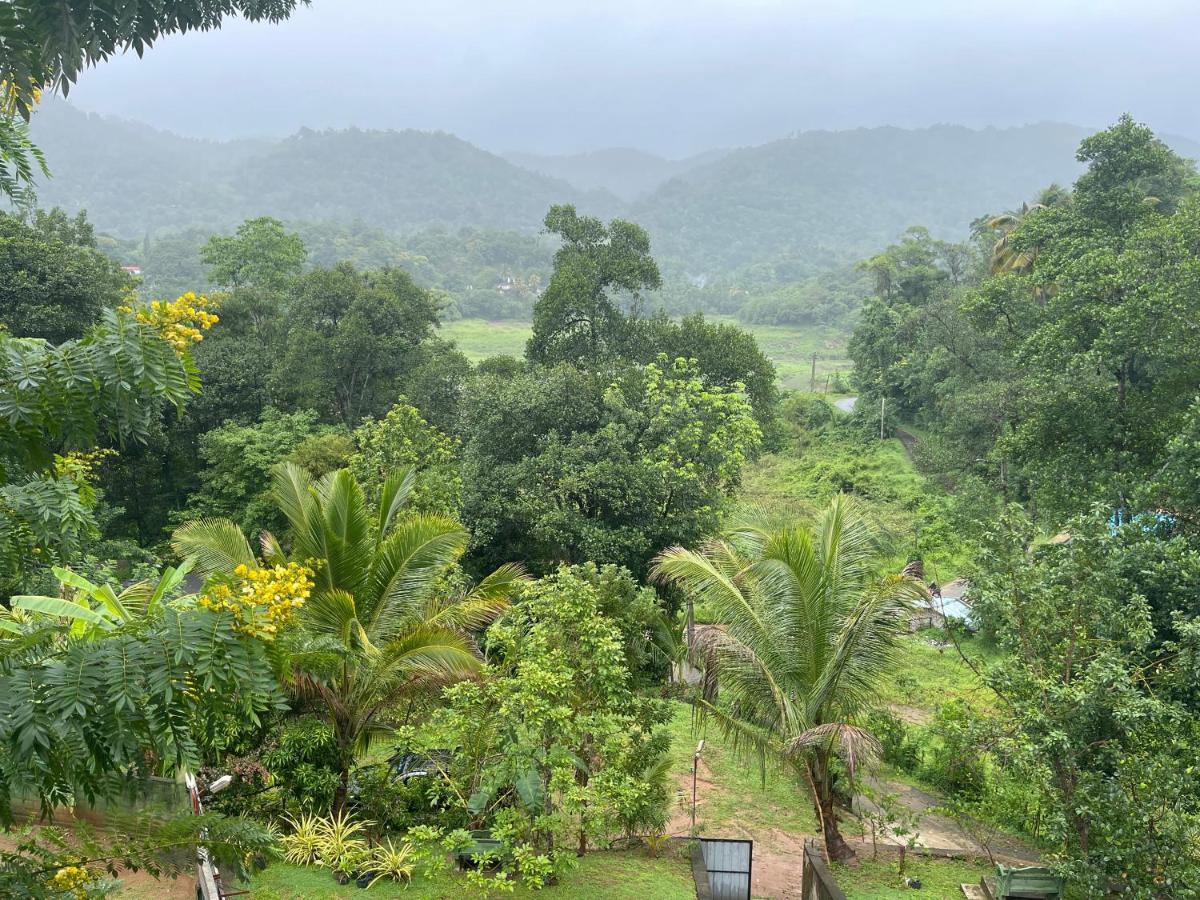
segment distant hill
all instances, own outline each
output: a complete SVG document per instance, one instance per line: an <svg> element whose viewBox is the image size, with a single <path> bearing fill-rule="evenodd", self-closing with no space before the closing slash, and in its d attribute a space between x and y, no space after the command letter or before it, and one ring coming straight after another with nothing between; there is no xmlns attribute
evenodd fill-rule
<svg viewBox="0 0 1200 900"><path fill-rule="evenodd" d="M654 249L676 290L689 294L704 288L728 298L794 283L852 264L891 243L911 224L926 225L936 236L962 240L974 218L1015 207L1051 182L1070 184L1081 170L1073 155L1088 129L1058 123L979 131L953 125L911 130L889 127L837 132L807 132L766 144L676 162L624 148L566 157L492 154L450 134L413 131L302 131L286 140L215 142L186 139L134 123L84 114L61 101L50 99L34 118L33 135L45 150L55 177L40 188L40 203L87 210L99 229L131 241L191 229L226 232L246 217L269 214L293 223L322 223L402 237L431 230L467 228L535 234L552 203L574 202L590 215L627 217L649 228ZM488 260L480 256L461 280L469 286L490 266L488 280L529 271L529 263L500 254ZM1167 138L1183 156L1200 157L1200 144ZM521 247L492 235L488 245Z"/></svg>
<svg viewBox="0 0 1200 900"><path fill-rule="evenodd" d="M565 181L582 190L605 190L626 201L633 201L651 192L665 182L697 167L714 161L726 154L726 150L714 150L679 160L668 159L633 148L611 148L570 155L543 155L516 152L504 153L505 159L528 170Z"/></svg>
<svg viewBox="0 0 1200 900"><path fill-rule="evenodd" d="M433 226L500 228L536 232L550 204L573 201L591 213L608 217L617 214L623 204L609 193L583 191L559 180L526 170L449 134L414 131L304 131L278 142L238 141L220 143L187 139L131 122L85 114L62 102L50 100L35 115L31 133L47 154L54 178L38 187L40 203L73 209L86 208L99 229L132 239L149 232L193 226L227 230L248 216L268 214L293 221L365 222L379 228L405 232Z"/></svg>
<svg viewBox="0 0 1200 900"><path fill-rule="evenodd" d="M910 224L926 225L938 237L961 240L976 217L1015 207L1052 181L1069 186L1083 169L1074 159L1078 143L1092 130L1064 124L1039 124L1015 128L974 130L953 125L910 130L888 127L838 132L808 132L760 146L736 150L674 178L630 207L629 215L650 229L658 253L675 260L695 276L770 265L779 281L796 280L833 265L849 263L873 253L894 240ZM1176 151L1192 159L1200 155L1200 145L1183 139L1166 138Z"/></svg>

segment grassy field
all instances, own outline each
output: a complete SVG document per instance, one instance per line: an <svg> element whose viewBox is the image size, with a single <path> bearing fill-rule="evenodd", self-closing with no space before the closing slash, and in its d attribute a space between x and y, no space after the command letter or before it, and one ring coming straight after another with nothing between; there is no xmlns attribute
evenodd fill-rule
<svg viewBox="0 0 1200 900"><path fill-rule="evenodd" d="M851 439L838 432L813 441L806 446L760 457L747 468L732 517L757 510L790 510L801 515L824 506L836 493L849 493L858 499L882 538L887 554L887 565L901 569L911 553L917 553L924 559L927 577L947 584L967 563L959 537L946 516L945 494L917 471L898 440Z"/></svg>
<svg viewBox="0 0 1200 900"><path fill-rule="evenodd" d="M457 344L459 349L474 363L486 358L499 355L523 356L526 341L530 335L531 327L528 323L512 321L489 321L481 319L463 319L443 324L439 330L440 336Z"/></svg>
<svg viewBox="0 0 1200 900"><path fill-rule="evenodd" d="M754 335L763 351L776 364L780 385L785 388L809 388L813 353L817 354L817 388L823 388L826 376L839 371L847 376L851 367L845 356L845 335L835 329L821 327L809 329L787 326L741 326ZM443 338L455 341L462 352L473 362L495 355L522 356L530 330L529 323L510 321L489 321L481 319L463 319L445 323L438 332ZM712 320L738 324L730 317L713 316Z"/></svg>
<svg viewBox="0 0 1200 900"><path fill-rule="evenodd" d="M892 706L931 714L940 704L956 699L964 700L976 709L989 709L995 701L995 694L984 685L974 671L960 657L954 646L935 646L926 633L902 636L897 667L884 683L881 699ZM995 659L994 652L985 650L977 640L965 639L959 643L971 661L982 671Z"/></svg>
<svg viewBox="0 0 1200 900"><path fill-rule="evenodd" d="M879 859L871 860L869 851L855 867L833 866L832 873L849 900L906 900L914 896L914 891L905 885L904 878L918 878L922 884L920 895L939 899L961 897L960 885L964 883L977 884L983 875L995 870L984 861L946 860L909 855L903 877L899 874L897 857L889 852L880 851Z"/></svg>

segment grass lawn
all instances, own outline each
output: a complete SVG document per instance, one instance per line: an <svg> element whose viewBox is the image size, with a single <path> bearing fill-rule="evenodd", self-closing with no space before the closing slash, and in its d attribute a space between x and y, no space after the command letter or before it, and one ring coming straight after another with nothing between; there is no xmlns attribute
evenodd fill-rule
<svg viewBox="0 0 1200 900"><path fill-rule="evenodd" d="M690 815L692 758L699 739L704 738L706 743L702 756L701 778L707 777L710 783L701 785L696 827L702 836L737 836L735 826L749 833L773 829L799 834L816 834L816 824L807 788L795 774L769 766L764 787L758 760L737 755L712 722L701 733L692 730L692 707L679 702L670 726L672 734L672 771L682 788L677 822Z"/></svg>
<svg viewBox="0 0 1200 900"><path fill-rule="evenodd" d="M818 388L824 387L825 375L839 371L846 377L852 367L845 355L846 334L828 327L804 328L789 326L740 326L754 335L764 353L775 363L781 387L808 389L811 377L812 355L817 353L817 372ZM460 350L473 362L495 355L523 356L525 343L532 329L529 323L507 320L463 319L444 323L439 330L440 337L457 342ZM733 317L711 315L710 320L740 325Z"/></svg>
<svg viewBox="0 0 1200 900"><path fill-rule="evenodd" d="M508 320L502 321L490 321L482 319L463 319L444 323L438 331L442 338L455 341L462 352L474 363L486 358L499 355L508 355L520 358L524 355L525 344L532 330L529 323Z"/></svg>
<svg viewBox="0 0 1200 900"><path fill-rule="evenodd" d="M996 697L961 658L953 645L942 648L934 647L930 633L902 636L897 666L882 685L882 700L895 706L919 709L930 714L941 704L954 699L962 699L978 710L991 709ZM982 647L978 641L969 638L960 641L963 651L982 671L994 660L995 654Z"/></svg>
<svg viewBox="0 0 1200 900"><path fill-rule="evenodd" d="M558 885L536 892L517 887L510 897L544 897L559 900L584 900L588 898L610 898L614 900L690 900L696 896L689 865L677 848L667 848L654 860L643 851L598 852L587 855L569 870ZM253 879L248 896L254 900L334 900L338 898L403 898L407 900L451 900L480 897L479 892L469 887L460 875L448 872L434 879L417 878L408 886L381 882L366 893L352 885L337 885L328 871L316 868L303 868L281 863L271 866Z"/></svg>
<svg viewBox="0 0 1200 900"><path fill-rule="evenodd" d="M899 875L897 857L881 852L879 860L871 860L869 850L855 867L833 866L832 873L849 900L910 900L917 895L937 899L961 897L960 885L964 883L977 884L983 875L995 871L986 861L967 861L924 858L910 854L903 877ZM913 889L904 886L904 877L920 878L922 885L920 893L914 893Z"/></svg>
<svg viewBox="0 0 1200 900"><path fill-rule="evenodd" d="M826 376L840 372L845 380L852 370L852 364L846 356L847 331L828 326L744 325L731 316L706 316L713 321L737 325L753 335L763 353L775 363L780 386L787 389L809 390L811 386L813 353L816 354L817 390L823 390Z"/></svg>

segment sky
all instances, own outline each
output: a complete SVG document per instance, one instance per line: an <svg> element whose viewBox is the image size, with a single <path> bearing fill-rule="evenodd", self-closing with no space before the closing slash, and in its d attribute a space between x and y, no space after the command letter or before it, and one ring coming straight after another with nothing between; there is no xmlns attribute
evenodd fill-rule
<svg viewBox="0 0 1200 900"><path fill-rule="evenodd" d="M283 136L303 127L413 128L450 131L492 151L577 152L615 146L635 147L675 157L714 148L755 144L800 131L886 125L917 127L940 123L1008 126L1048 120L1102 127L1126 110L1161 132L1200 139L1200 57L1192 46L1200 27L1200 5L1193 0L930 0L556 0L316 0L280 25L228 22L220 32L168 37L141 58L125 55L84 74L69 99L83 109L139 120L182 134L202 137Z"/></svg>

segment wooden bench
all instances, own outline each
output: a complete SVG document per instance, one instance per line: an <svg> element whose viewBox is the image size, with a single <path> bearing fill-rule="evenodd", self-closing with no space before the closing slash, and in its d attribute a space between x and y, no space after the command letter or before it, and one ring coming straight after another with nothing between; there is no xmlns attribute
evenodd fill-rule
<svg viewBox="0 0 1200 900"><path fill-rule="evenodd" d="M502 847L501 841L493 838L490 830L474 830L470 832L472 843L455 852L455 856L458 867L463 868L473 865L478 865L478 860L490 854L497 853Z"/></svg>
<svg viewBox="0 0 1200 900"><path fill-rule="evenodd" d="M985 878L981 883L987 896L992 900L1062 900L1064 889L1063 879L1046 868L1037 866L1021 867L1010 867L999 864L996 876Z"/></svg>

